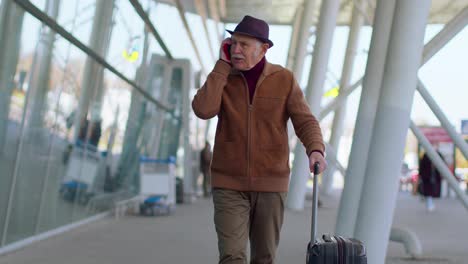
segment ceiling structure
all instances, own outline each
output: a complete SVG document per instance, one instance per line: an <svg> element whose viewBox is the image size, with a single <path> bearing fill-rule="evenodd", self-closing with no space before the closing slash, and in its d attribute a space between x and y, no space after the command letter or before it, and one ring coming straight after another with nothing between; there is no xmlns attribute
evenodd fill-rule
<svg viewBox="0 0 468 264"><path fill-rule="evenodd" d="M303 2L309 0L198 0L204 3L208 11L210 4L215 3L221 22L228 23L237 23L242 19L244 15L251 15L266 20L269 24L286 25L292 25L298 8L302 8ZM449 21L464 8L468 6L468 0L432 0L431 9L429 19L429 24L444 24ZM357 0L342 0L338 17L337 24L343 26L349 24L351 19L352 3ZM366 8L360 8L361 12L366 16L368 21L373 21L373 15L376 4L376 0L363 0L368 3ZM180 0L185 10L191 13L198 13L195 4L195 0ZM158 2L174 5L174 0L162 0ZM316 17L315 21L318 21L319 8L316 8ZM316 7L319 7L321 0L316 0Z"/></svg>

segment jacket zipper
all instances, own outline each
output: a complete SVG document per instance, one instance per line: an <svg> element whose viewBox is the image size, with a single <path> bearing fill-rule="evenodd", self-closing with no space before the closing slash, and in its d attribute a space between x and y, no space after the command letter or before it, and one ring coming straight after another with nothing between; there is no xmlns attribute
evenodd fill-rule
<svg viewBox="0 0 468 264"><path fill-rule="evenodd" d="M249 88L247 82L245 78L242 74L240 74L245 86L246 96L248 116L247 133L248 138L247 139L247 150L246 148L247 154L247 163L246 174L248 178L248 188L250 189L251 182L250 175L250 159L251 131L251 112L253 108L252 104L250 103L250 99ZM253 102L253 97L252 100Z"/></svg>
<svg viewBox="0 0 468 264"><path fill-rule="evenodd" d="M243 80L246 89L246 97L248 109L248 123L247 127L248 131L247 130L248 135L247 144L247 168L248 186L249 190L250 188L251 183L250 172L250 162L251 156L250 158L251 148L251 116L253 108L253 104L255 97L258 88L265 78L262 73L257 81L255 90L256 90L252 98L252 100L250 100L250 92L247 81L246 80L244 76L240 73L241 77Z"/></svg>

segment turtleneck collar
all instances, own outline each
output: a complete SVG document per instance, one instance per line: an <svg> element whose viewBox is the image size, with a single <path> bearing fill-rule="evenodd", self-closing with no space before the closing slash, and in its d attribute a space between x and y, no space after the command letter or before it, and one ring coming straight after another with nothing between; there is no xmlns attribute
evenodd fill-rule
<svg viewBox="0 0 468 264"><path fill-rule="evenodd" d="M263 57L254 67L250 69L245 71L241 71L247 82L249 91L250 98L250 102L252 102L252 100L256 87L257 82L259 78L263 71L266 61L265 57Z"/></svg>
<svg viewBox="0 0 468 264"><path fill-rule="evenodd" d="M247 76L255 76L258 75L259 77L262 72L265 65L266 60L264 56L254 67L250 69L245 71L241 71L243 75L247 78Z"/></svg>

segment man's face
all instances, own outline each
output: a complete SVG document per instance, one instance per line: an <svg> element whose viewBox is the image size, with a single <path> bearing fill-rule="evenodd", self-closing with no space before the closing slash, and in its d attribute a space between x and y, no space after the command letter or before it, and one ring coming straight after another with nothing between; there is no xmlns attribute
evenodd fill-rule
<svg viewBox="0 0 468 264"><path fill-rule="evenodd" d="M261 42L255 38L240 34L235 34L231 37L232 43L230 53L231 51L231 62L234 68L238 70L244 71L249 70L255 66L264 56L268 48L268 44Z"/></svg>

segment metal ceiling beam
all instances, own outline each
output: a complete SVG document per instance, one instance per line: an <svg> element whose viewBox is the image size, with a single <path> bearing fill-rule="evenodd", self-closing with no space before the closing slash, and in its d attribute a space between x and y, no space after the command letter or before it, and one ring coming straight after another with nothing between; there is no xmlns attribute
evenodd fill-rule
<svg viewBox="0 0 468 264"><path fill-rule="evenodd" d="M180 0L174 0L175 3L182 21L195 53L198 60L203 73L207 77L208 73L204 65L198 48L196 44L192 33L185 15L185 11L183 5L182 5Z"/></svg>
<svg viewBox="0 0 468 264"><path fill-rule="evenodd" d="M294 23L295 13L293 12L296 7L309 0L251 0L247 1L223 0L204 0L209 2L214 1L220 6L217 12L226 10L226 14L221 14L220 23L236 23L241 19L243 15L250 13L258 16L265 20L271 25L291 25ZM428 24L446 24L456 12L457 13L468 5L468 0L432 0L431 12ZM340 5L346 8L340 9L337 20L337 25L342 26L348 26L351 12L350 4L355 0L342 0ZM373 21L372 9L374 11L376 4L376 0L366 0L371 6L366 10L361 10L365 13L367 13L367 17L366 21ZM193 0L183 0L187 12L197 13L193 4ZM158 2L174 6L174 0L156 0ZM210 13L210 18L214 18Z"/></svg>
<svg viewBox="0 0 468 264"><path fill-rule="evenodd" d="M141 5L138 0L129 0L130 2L133 6L135 10L140 17L145 23L149 30L153 35L165 53L168 58L172 60L174 58L173 57L163 40L152 23L149 17L146 13Z"/></svg>
<svg viewBox="0 0 468 264"><path fill-rule="evenodd" d="M195 0L195 5L198 13L202 21L203 26L208 44L213 61L216 61L217 59L214 54L215 49L214 51L212 44L211 39L208 28L207 23L207 14L205 6L203 0Z"/></svg>
<svg viewBox="0 0 468 264"><path fill-rule="evenodd" d="M217 0L208 0L209 11L211 18L215 21L216 25L216 29L215 31L217 35L220 44L223 40L223 33L219 31L218 25L221 23L220 20L219 10L218 7Z"/></svg>
<svg viewBox="0 0 468 264"><path fill-rule="evenodd" d="M218 4L220 17L224 18L225 16L226 18L227 13L226 4L225 0L218 0Z"/></svg>

